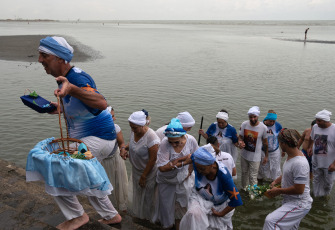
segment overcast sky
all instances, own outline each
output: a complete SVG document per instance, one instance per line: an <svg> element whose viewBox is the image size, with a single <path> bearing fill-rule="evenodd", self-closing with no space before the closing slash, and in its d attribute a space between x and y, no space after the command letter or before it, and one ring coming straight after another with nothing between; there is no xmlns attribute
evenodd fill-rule
<svg viewBox="0 0 335 230"><path fill-rule="evenodd" d="M0 19L13 19L17 18L30 19L77 20L77 19L84 20L335 20L335 0L58 0L54 1L46 0L0 0Z"/></svg>

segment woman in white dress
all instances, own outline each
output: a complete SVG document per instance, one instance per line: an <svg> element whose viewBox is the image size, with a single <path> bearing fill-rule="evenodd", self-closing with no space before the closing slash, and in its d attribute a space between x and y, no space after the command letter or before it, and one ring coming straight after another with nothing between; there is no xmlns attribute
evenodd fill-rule
<svg viewBox="0 0 335 230"><path fill-rule="evenodd" d="M217 121L211 124L205 133L203 129L199 129L199 134L201 134L206 140L210 136L215 136L218 140L220 144L220 150L224 152L231 154L234 160L235 164L236 164L237 159L238 155L236 147L238 146L238 138L236 130L233 126L228 123L229 116L227 111L223 109L219 112L216 116Z"/></svg>
<svg viewBox="0 0 335 230"><path fill-rule="evenodd" d="M115 127L115 130L117 134L117 142L111 152L106 158L102 160L101 164L104 167L110 181L114 188L111 195L109 196L115 208L122 211L127 211L128 193L128 178L125 163L122 158L126 159L125 154L125 145L123 135L121 129L118 125L114 123ZM110 106L108 106L107 109L112 115L114 121L116 120L115 115L114 109Z"/></svg>
<svg viewBox="0 0 335 230"><path fill-rule="evenodd" d="M156 159L157 161L157 152L159 147L160 139L152 129L146 126L147 122L146 116L143 111L137 111L130 115L128 119L131 129L131 133L129 145L125 149L129 151L129 157L132 168L132 183L133 189L132 210L135 217L142 219L152 220L154 212L155 204L156 176L157 172Z"/></svg>
<svg viewBox="0 0 335 230"><path fill-rule="evenodd" d="M159 201L157 207L154 222L159 221L164 229L170 229L175 225L177 230L179 227L179 223L184 214L186 213L188 202L189 193L192 186L193 179L189 178L194 168L187 165L191 163L190 157L192 153L198 149L198 145L197 142L193 136L187 134L179 120L180 119L173 118L164 132L166 137L162 141L157 156L157 165L158 169L157 177Z"/></svg>

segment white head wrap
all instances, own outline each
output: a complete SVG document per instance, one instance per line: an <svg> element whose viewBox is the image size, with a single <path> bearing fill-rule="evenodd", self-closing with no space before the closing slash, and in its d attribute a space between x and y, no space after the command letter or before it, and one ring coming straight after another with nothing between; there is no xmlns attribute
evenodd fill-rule
<svg viewBox="0 0 335 230"><path fill-rule="evenodd" d="M111 113L111 112L113 109L113 107L111 106L109 106L106 108L109 113Z"/></svg>
<svg viewBox="0 0 335 230"><path fill-rule="evenodd" d="M179 120L183 127L193 127L195 123L195 121L189 112L186 111L184 112L179 113L177 117L175 118L179 119Z"/></svg>
<svg viewBox="0 0 335 230"><path fill-rule="evenodd" d="M258 106L254 106L250 108L247 114L250 115L254 115L259 116L260 115L260 111Z"/></svg>
<svg viewBox="0 0 335 230"><path fill-rule="evenodd" d="M216 118L225 120L227 123L229 118L228 113L224 112L218 112L218 115L217 113Z"/></svg>
<svg viewBox="0 0 335 230"><path fill-rule="evenodd" d="M216 153L214 149L211 144L207 144L203 146L202 147L208 151L211 155L215 157L216 155Z"/></svg>
<svg viewBox="0 0 335 230"><path fill-rule="evenodd" d="M315 118L320 119L326 121L330 121L330 116L333 114L329 111L324 109L325 110L323 110L319 112L315 115Z"/></svg>
<svg viewBox="0 0 335 230"><path fill-rule="evenodd" d="M145 113L142 111L138 111L133 113L132 113L128 119L128 121L136 125L142 126L146 125L146 121L147 122Z"/></svg>
<svg viewBox="0 0 335 230"><path fill-rule="evenodd" d="M68 44L66 40L62 37L52 36L54 37L48 37L40 41L40 45L38 49L39 51L40 52L56 56L65 60L65 63L69 63L72 58L74 50L73 47ZM52 39L57 42L52 42Z"/></svg>

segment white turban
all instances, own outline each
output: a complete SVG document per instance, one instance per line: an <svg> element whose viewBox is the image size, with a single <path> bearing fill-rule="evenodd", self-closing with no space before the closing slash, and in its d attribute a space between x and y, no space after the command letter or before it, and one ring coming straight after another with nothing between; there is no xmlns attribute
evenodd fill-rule
<svg viewBox="0 0 335 230"><path fill-rule="evenodd" d="M224 112L218 112L218 115L217 113L216 118L225 120L227 123L229 118L228 113Z"/></svg>
<svg viewBox="0 0 335 230"><path fill-rule="evenodd" d="M146 125L146 121L147 122L145 113L142 111L138 111L133 113L132 113L128 119L128 121L136 125L142 126Z"/></svg>
<svg viewBox="0 0 335 230"><path fill-rule="evenodd" d="M259 116L260 115L260 111L258 106L254 106L250 108L247 114L250 115L254 115Z"/></svg>
<svg viewBox="0 0 335 230"><path fill-rule="evenodd" d="M330 116L333 114L329 111L324 109L325 110L323 110L319 112L315 115L315 118L320 119L326 121L330 122L328 121L330 121Z"/></svg>
<svg viewBox="0 0 335 230"><path fill-rule="evenodd" d="M216 153L214 149L211 144L207 144L201 147L205 149L214 157L216 157Z"/></svg>
<svg viewBox="0 0 335 230"><path fill-rule="evenodd" d="M110 114L113 109L113 107L112 106L108 106L107 109L107 110Z"/></svg>
<svg viewBox="0 0 335 230"><path fill-rule="evenodd" d="M184 112L179 113L177 117L175 118L179 119L179 120L182 125L182 126L187 128L189 127L193 127L195 123L195 121L189 112L186 111Z"/></svg>
<svg viewBox="0 0 335 230"><path fill-rule="evenodd" d="M59 37L53 36L55 37L47 37L43 39L40 40L40 45L38 49L39 51L40 52L53 55L65 60L65 64L71 61L72 59L74 50L73 49L67 42L63 37Z"/></svg>

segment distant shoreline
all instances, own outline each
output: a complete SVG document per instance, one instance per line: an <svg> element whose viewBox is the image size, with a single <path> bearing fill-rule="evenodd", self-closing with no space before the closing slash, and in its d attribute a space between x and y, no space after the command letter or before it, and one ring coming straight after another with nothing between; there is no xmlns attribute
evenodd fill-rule
<svg viewBox="0 0 335 230"><path fill-rule="evenodd" d="M59 22L59 20L42 19L41 19L0 19L0 22Z"/></svg>
<svg viewBox="0 0 335 230"><path fill-rule="evenodd" d="M0 60L14 61L33 62L37 62L39 54L38 51L39 41L47 36L62 36L60 35L17 35L13 36L0 36ZM74 56L72 62L83 62L94 59L101 58L101 55L96 51L91 48L80 43L72 38L65 37L69 43L74 49Z"/></svg>

